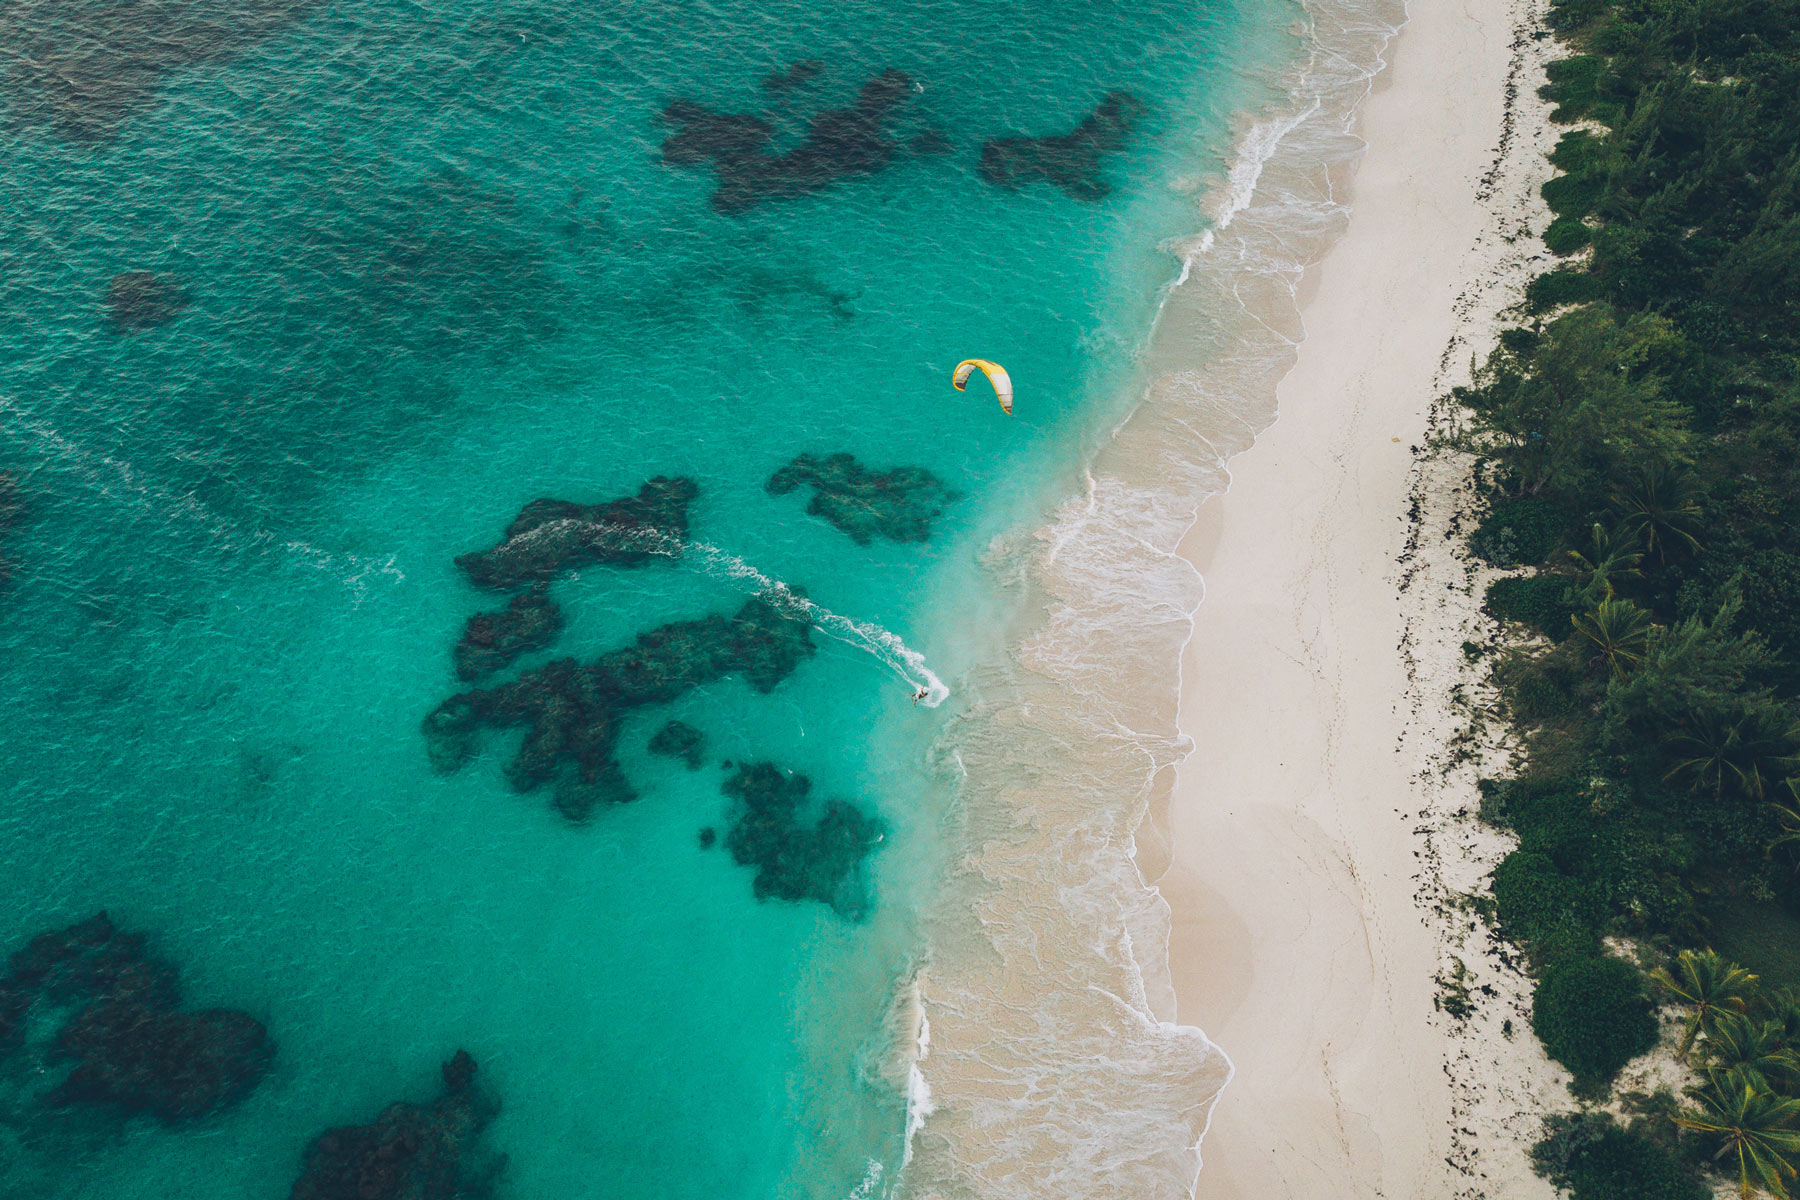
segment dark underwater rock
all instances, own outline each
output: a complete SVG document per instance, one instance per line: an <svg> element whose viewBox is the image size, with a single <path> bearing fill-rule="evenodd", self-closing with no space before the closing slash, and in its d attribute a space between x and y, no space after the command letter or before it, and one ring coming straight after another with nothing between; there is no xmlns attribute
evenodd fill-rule
<svg viewBox="0 0 1800 1200"><path fill-rule="evenodd" d="M40 1099L51 1106L83 1105L113 1108L127 1115L149 1114L168 1124L197 1118L237 1103L256 1087L269 1068L274 1049L263 1026L245 1013L227 1009L183 1011L175 966L146 952L143 935L120 930L105 913L36 938L10 959L8 976L0 983L0 1052L23 1048L28 1019L35 1005L68 1013L47 1046L37 1047L46 1079L54 1078L49 1068L67 1062L74 1064L65 1077Z"/></svg>
<svg viewBox="0 0 1800 1200"><path fill-rule="evenodd" d="M542 584L515 596L504 610L477 614L469 619L454 652L458 677L465 681L472 681L505 667L522 655L549 646L562 630L564 621L561 609L548 597Z"/></svg>
<svg viewBox="0 0 1800 1200"><path fill-rule="evenodd" d="M590 565L639 566L657 554L672 555L688 532L688 509L699 489L692 479L657 476L644 484L636 495L592 506L547 498L531 501L507 527L503 542L491 550L457 556L456 563L476 586L503 589L552 579L559 573Z"/></svg>
<svg viewBox="0 0 1800 1200"><path fill-rule="evenodd" d="M811 780L766 762L744 765L722 784L722 790L740 804L736 822L726 836L726 845L738 865L757 867L753 888L756 899L815 900L829 905L839 914L856 921L866 915L870 903L860 863L885 838L885 824L848 801L832 800L820 806L810 802Z"/></svg>
<svg viewBox="0 0 1800 1200"><path fill-rule="evenodd" d="M824 64L818 60L800 60L789 66L785 71L773 73L764 78L761 85L764 89L778 92L791 90L814 81L824 73Z"/></svg>
<svg viewBox="0 0 1800 1200"><path fill-rule="evenodd" d="M187 288L177 280L146 271L136 270L122 273L114 277L108 288L107 309L112 326L122 333L150 328L167 323L180 314L190 304Z"/></svg>
<svg viewBox="0 0 1800 1200"><path fill-rule="evenodd" d="M839 453L820 458L803 453L774 474L765 484L769 494L785 495L804 485L815 490L806 512L825 519L863 546L877 536L900 542L924 542L930 538L932 520L959 494L946 488L934 474L920 467L900 466L879 473L860 465L851 454Z"/></svg>
<svg viewBox="0 0 1800 1200"><path fill-rule="evenodd" d="M13 116L30 124L48 126L72 141L92 142L111 138L125 121L153 109L166 79L175 72L227 61L288 27L316 5L317 0L218 0L199 4L188 0L133 0L125 3L66 0L27 0L9 6L0 43L0 75L6 78Z"/></svg>
<svg viewBox="0 0 1800 1200"><path fill-rule="evenodd" d="M478 1137L498 1112L498 1106L474 1087L475 1060L460 1049L442 1068L444 1093L429 1106L400 1101L390 1105L370 1124L333 1128L320 1135L305 1149L303 1172L290 1191L290 1200L474 1200L491 1195L493 1182L506 1160L479 1147Z"/></svg>
<svg viewBox="0 0 1800 1200"><path fill-rule="evenodd" d="M682 759L690 770L697 770L702 766L704 755L705 736L702 731L679 720L671 720L663 725L648 743L648 751L659 756Z"/></svg>
<svg viewBox="0 0 1800 1200"><path fill-rule="evenodd" d="M889 68L863 85L851 107L821 111L812 118L805 141L783 154L768 151L774 128L754 115L717 113L689 100L675 101L662 112L662 119L681 128L663 143L664 161L678 166L711 162L718 178L711 205L720 212L740 213L769 200L798 198L824 189L837 180L879 172L893 161L900 147L882 131L882 124L910 95L913 81L905 72Z"/></svg>
<svg viewBox="0 0 1800 1200"><path fill-rule="evenodd" d="M733 616L718 615L668 624L638 636L631 646L612 651L583 666L572 658L557 659L508 683L451 697L425 719L423 727L433 767L442 772L456 771L474 754L482 728L525 728L525 737L504 774L514 790L526 793L554 780L556 807L572 820L582 820L599 804L628 802L634 795L615 758L620 719L631 709L675 700L691 689L736 673L757 691L767 693L815 652L808 622L759 597L751 599Z"/></svg>
<svg viewBox="0 0 1800 1200"><path fill-rule="evenodd" d="M1126 91L1113 91L1069 134L1040 137L1014 136L985 142L977 171L984 180L999 187L1015 188L1036 180L1046 181L1075 199L1097 201L1112 190L1101 174L1101 155L1121 148L1134 124L1144 111L1143 103Z"/></svg>
<svg viewBox="0 0 1800 1200"><path fill-rule="evenodd" d="M25 505L22 493L12 472L0 469L0 586L4 586L12 577L14 562L5 552L5 539L24 513Z"/></svg>

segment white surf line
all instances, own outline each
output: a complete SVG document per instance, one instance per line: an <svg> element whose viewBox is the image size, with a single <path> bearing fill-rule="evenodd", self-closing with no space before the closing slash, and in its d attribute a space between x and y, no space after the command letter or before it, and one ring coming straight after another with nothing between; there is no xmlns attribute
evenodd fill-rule
<svg viewBox="0 0 1800 1200"><path fill-rule="evenodd" d="M925 656L908 646L898 635L873 622L859 621L829 609L794 591L788 584L767 575L737 555L707 543L681 539L657 529L562 518L544 523L512 540L528 539L548 532L577 526L604 531L609 542L620 549L697 563L706 573L751 585L748 590L790 617L803 620L829 637L873 655L919 694L919 703L936 708L950 695L950 688L926 665Z"/></svg>
<svg viewBox="0 0 1800 1200"><path fill-rule="evenodd" d="M264 528L245 529L210 509L193 494L177 492L157 482L130 462L84 446L23 411L11 398L0 394L0 411L9 417L6 428L25 432L62 464L67 473L116 506L133 508L165 524L178 517L201 528L215 547L229 553L273 550L316 570L337 575L341 584L353 590L360 604L372 576L382 576L396 582L406 579L391 554L383 558L329 551L297 539L285 540Z"/></svg>

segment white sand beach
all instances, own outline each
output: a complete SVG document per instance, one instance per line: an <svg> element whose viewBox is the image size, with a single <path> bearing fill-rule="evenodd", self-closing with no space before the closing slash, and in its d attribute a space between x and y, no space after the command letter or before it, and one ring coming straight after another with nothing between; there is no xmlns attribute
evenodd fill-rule
<svg viewBox="0 0 1800 1200"><path fill-rule="evenodd" d="M1528 1033L1525 981L1491 954L1486 929L1451 900L1478 888L1504 842L1473 823L1475 764L1456 764L1446 750L1479 702L1481 666L1466 661L1461 643L1486 636L1477 610L1482 579L1465 568L1447 534L1466 495L1468 464L1455 454L1424 455L1436 400L1492 345L1496 312L1519 296L1547 219L1536 194L1554 138L1535 95L1548 45L1530 36L1538 10L1517 0L1417 0L1358 121L1369 150L1353 175L1350 229L1307 275L1301 296L1306 336L1279 392L1279 422L1230 464L1230 490L1206 504L1181 553L1205 576L1206 591L1184 659L1180 722L1195 751L1178 769L1165 825L1172 861L1157 882L1175 914L1170 954L1181 1022L1202 1027L1236 1066L1203 1142L1200 1200L1277 1200L1288 1197L1553 1197L1525 1159L1541 1111L1554 1106L1561 1079ZM1439 982L1463 962L1476 1011L1460 1020L1437 1010Z"/></svg>

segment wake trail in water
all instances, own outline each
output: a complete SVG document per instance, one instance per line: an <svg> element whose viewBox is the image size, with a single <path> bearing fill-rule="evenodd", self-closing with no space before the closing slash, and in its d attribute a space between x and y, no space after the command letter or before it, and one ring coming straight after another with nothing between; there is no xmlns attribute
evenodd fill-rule
<svg viewBox="0 0 1800 1200"><path fill-rule="evenodd" d="M792 618L803 620L830 638L868 653L909 684L923 706L935 708L948 698L951 690L928 666L923 655L906 644L897 634L875 623L853 619L820 605L731 552L707 543L683 539L656 529L565 518L544 523L513 539L508 545L526 544L549 533L583 529L599 531L610 548L659 556L693 564L709 575L747 585L747 590Z"/></svg>
<svg viewBox="0 0 1800 1200"><path fill-rule="evenodd" d="M34 440L41 461L55 462L106 501L147 515L160 524L185 523L202 531L213 546L227 553L273 553L321 572L333 574L361 600L374 576L400 583L405 577L392 555L377 557L325 550L301 539L286 539L266 529L243 526L215 512L192 494L180 492L161 484L131 462L85 446L25 412L10 397L0 396L0 413L8 417L4 430L24 433Z"/></svg>

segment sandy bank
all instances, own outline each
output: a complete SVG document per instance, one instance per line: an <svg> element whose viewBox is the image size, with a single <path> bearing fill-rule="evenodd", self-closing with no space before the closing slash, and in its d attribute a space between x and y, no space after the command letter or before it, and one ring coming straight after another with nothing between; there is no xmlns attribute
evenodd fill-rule
<svg viewBox="0 0 1800 1200"><path fill-rule="evenodd" d="M1466 496L1467 463L1424 453L1436 399L1492 344L1496 311L1519 295L1546 219L1536 195L1553 135L1535 98L1543 55L1531 0L1417 0L1359 120L1369 150L1355 173L1350 229L1305 279L1305 342L1279 390L1279 422L1232 462L1229 492L1208 502L1182 550L1208 585L1183 662L1180 722L1195 751L1178 769L1166 821L1172 862L1157 883L1174 910L1171 956L1181 1022L1198 1025L1232 1057L1237 1074L1217 1105L1203 1148L1200 1200L1278 1200L1285 1197L1551 1197L1554 1191L1529 1173L1523 1150L1559 1080L1524 1026L1526 982L1489 952L1487 934L1453 899L1477 887L1503 845L1472 822L1475 767L1446 752L1479 701L1479 670L1464 660L1462 641L1479 637L1478 585L1445 536ZM1438 1006L1461 962L1475 1011L1457 1018Z"/></svg>

